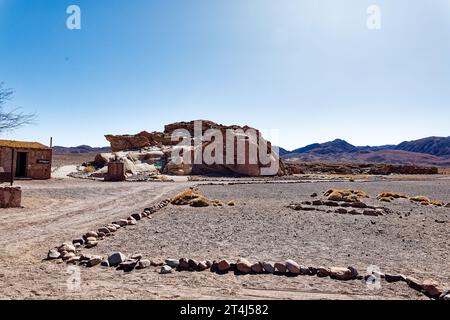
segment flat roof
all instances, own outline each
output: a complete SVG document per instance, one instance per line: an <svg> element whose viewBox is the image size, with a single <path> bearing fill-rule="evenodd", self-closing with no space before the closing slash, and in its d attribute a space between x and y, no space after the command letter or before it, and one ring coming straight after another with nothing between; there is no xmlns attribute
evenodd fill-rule
<svg viewBox="0 0 450 320"><path fill-rule="evenodd" d="M41 149L47 150L52 149L40 143L36 142L15 141L13 140L0 140L0 148L5 147L9 148L26 149L38 149L43 150Z"/></svg>

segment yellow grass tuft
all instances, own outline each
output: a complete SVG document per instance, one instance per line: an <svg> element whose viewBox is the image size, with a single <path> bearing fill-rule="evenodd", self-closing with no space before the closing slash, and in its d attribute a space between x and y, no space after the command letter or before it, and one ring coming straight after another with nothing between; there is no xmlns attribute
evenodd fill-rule
<svg viewBox="0 0 450 320"><path fill-rule="evenodd" d="M222 207L224 205L223 202L217 199L215 199L211 201L212 205L218 207Z"/></svg>
<svg viewBox="0 0 450 320"><path fill-rule="evenodd" d="M359 202L361 197L362 198L368 198L368 194L364 191L360 190L346 189L328 189L324 194L324 196L327 196L327 199L333 201L355 202Z"/></svg>
<svg viewBox="0 0 450 320"><path fill-rule="evenodd" d="M171 201L172 204L175 205L187 205L191 202L190 201L198 198L201 197L201 193L198 192L191 189L189 189L180 193L174 197Z"/></svg>
<svg viewBox="0 0 450 320"><path fill-rule="evenodd" d="M200 197L193 199L189 202L189 205L193 207L206 207L210 205L210 200L205 197L201 196Z"/></svg>
<svg viewBox="0 0 450 320"><path fill-rule="evenodd" d="M84 170L85 173L92 173L96 171L95 167L93 165L89 165L85 167Z"/></svg>
<svg viewBox="0 0 450 320"><path fill-rule="evenodd" d="M426 202L430 203L431 202L429 198L425 196L416 196L408 198L412 201L417 202Z"/></svg>
<svg viewBox="0 0 450 320"><path fill-rule="evenodd" d="M407 198L407 196L400 193L392 192L382 192L377 196L378 200L380 198L391 198L395 199L402 198Z"/></svg>

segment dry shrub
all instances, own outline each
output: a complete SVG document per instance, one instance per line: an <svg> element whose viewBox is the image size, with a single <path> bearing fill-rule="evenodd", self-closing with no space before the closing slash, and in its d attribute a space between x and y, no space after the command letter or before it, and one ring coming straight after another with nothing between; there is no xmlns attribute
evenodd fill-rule
<svg viewBox="0 0 450 320"><path fill-rule="evenodd" d="M365 192L361 190L345 189L328 189L324 194L324 196L326 196L328 200L334 201L355 202L359 202L361 197L362 198L368 198L368 194Z"/></svg>
<svg viewBox="0 0 450 320"><path fill-rule="evenodd" d="M84 170L85 173L92 173L96 171L96 169L93 165L89 165L85 167Z"/></svg>
<svg viewBox="0 0 450 320"><path fill-rule="evenodd" d="M174 197L171 201L172 204L175 205L187 205L191 202L190 201L198 198L201 197L201 193L198 192L191 189L189 189L180 193Z"/></svg>
<svg viewBox="0 0 450 320"><path fill-rule="evenodd" d="M235 206L235 202L232 200L228 202L227 205L230 206Z"/></svg>
<svg viewBox="0 0 450 320"><path fill-rule="evenodd" d="M198 190L189 189L180 193L174 197L170 202L174 205L189 205L193 207L206 207L211 205L215 207L221 207L225 205L221 200L217 199L211 200L203 196ZM234 206L234 201L233 204L227 203Z"/></svg>
<svg viewBox="0 0 450 320"><path fill-rule="evenodd" d="M383 202L389 202L393 201L393 198L391 197L380 197L377 199Z"/></svg>
<svg viewBox="0 0 450 320"><path fill-rule="evenodd" d="M419 203L425 202L429 203L431 202L429 198L425 196L413 196L415 197L410 197L409 199L414 202L421 202Z"/></svg>
<svg viewBox="0 0 450 320"><path fill-rule="evenodd" d="M224 205L223 202L217 199L215 199L211 201L211 204L214 206L218 207L222 207Z"/></svg>
<svg viewBox="0 0 450 320"><path fill-rule="evenodd" d="M441 207L445 205L444 204L442 201L434 200L435 201L431 201L431 203L432 205Z"/></svg>
<svg viewBox="0 0 450 320"><path fill-rule="evenodd" d="M210 200L205 197L201 196L191 200L189 203L190 206L195 207L206 207L210 205Z"/></svg>
<svg viewBox="0 0 450 320"><path fill-rule="evenodd" d="M395 199L402 198L407 198L407 196L400 193L392 192L381 192L377 197L378 199L383 198L391 198Z"/></svg>

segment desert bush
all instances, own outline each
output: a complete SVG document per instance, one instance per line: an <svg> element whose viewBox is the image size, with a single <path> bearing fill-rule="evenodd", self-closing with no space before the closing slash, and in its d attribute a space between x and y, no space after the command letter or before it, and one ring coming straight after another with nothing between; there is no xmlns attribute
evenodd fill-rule
<svg viewBox="0 0 450 320"><path fill-rule="evenodd" d="M393 192L383 192L379 194L378 195L377 197L378 199L383 198L391 198L395 199L402 198L407 198L407 196L399 193Z"/></svg>
<svg viewBox="0 0 450 320"><path fill-rule="evenodd" d="M96 171L96 168L92 165L88 165L84 168L84 172L87 173L92 173Z"/></svg>
<svg viewBox="0 0 450 320"><path fill-rule="evenodd" d="M206 207L210 205L210 200L205 197L201 196L199 197L198 197L189 201L189 205L193 207Z"/></svg>
<svg viewBox="0 0 450 320"><path fill-rule="evenodd" d="M197 191L192 190L191 188L180 193L174 197L171 201L172 204L175 205L187 205L189 204L191 200L201 197L201 193Z"/></svg>
<svg viewBox="0 0 450 320"><path fill-rule="evenodd" d="M364 191L360 190L346 189L328 189L324 194L324 196L327 196L327 199L333 201L355 202L359 202L361 197L362 198L368 198L368 194Z"/></svg>

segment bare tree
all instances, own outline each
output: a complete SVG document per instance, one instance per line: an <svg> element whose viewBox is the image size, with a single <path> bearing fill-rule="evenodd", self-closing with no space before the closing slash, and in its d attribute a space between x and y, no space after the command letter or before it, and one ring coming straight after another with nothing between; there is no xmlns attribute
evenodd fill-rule
<svg viewBox="0 0 450 320"><path fill-rule="evenodd" d="M10 111L5 111L4 106L5 102L12 99L13 95L13 90L8 88L4 88L3 83L4 82L0 82L0 132L8 131L16 129L25 125L31 124L35 122L36 118L36 114L28 114L21 112L19 108L16 108Z"/></svg>

